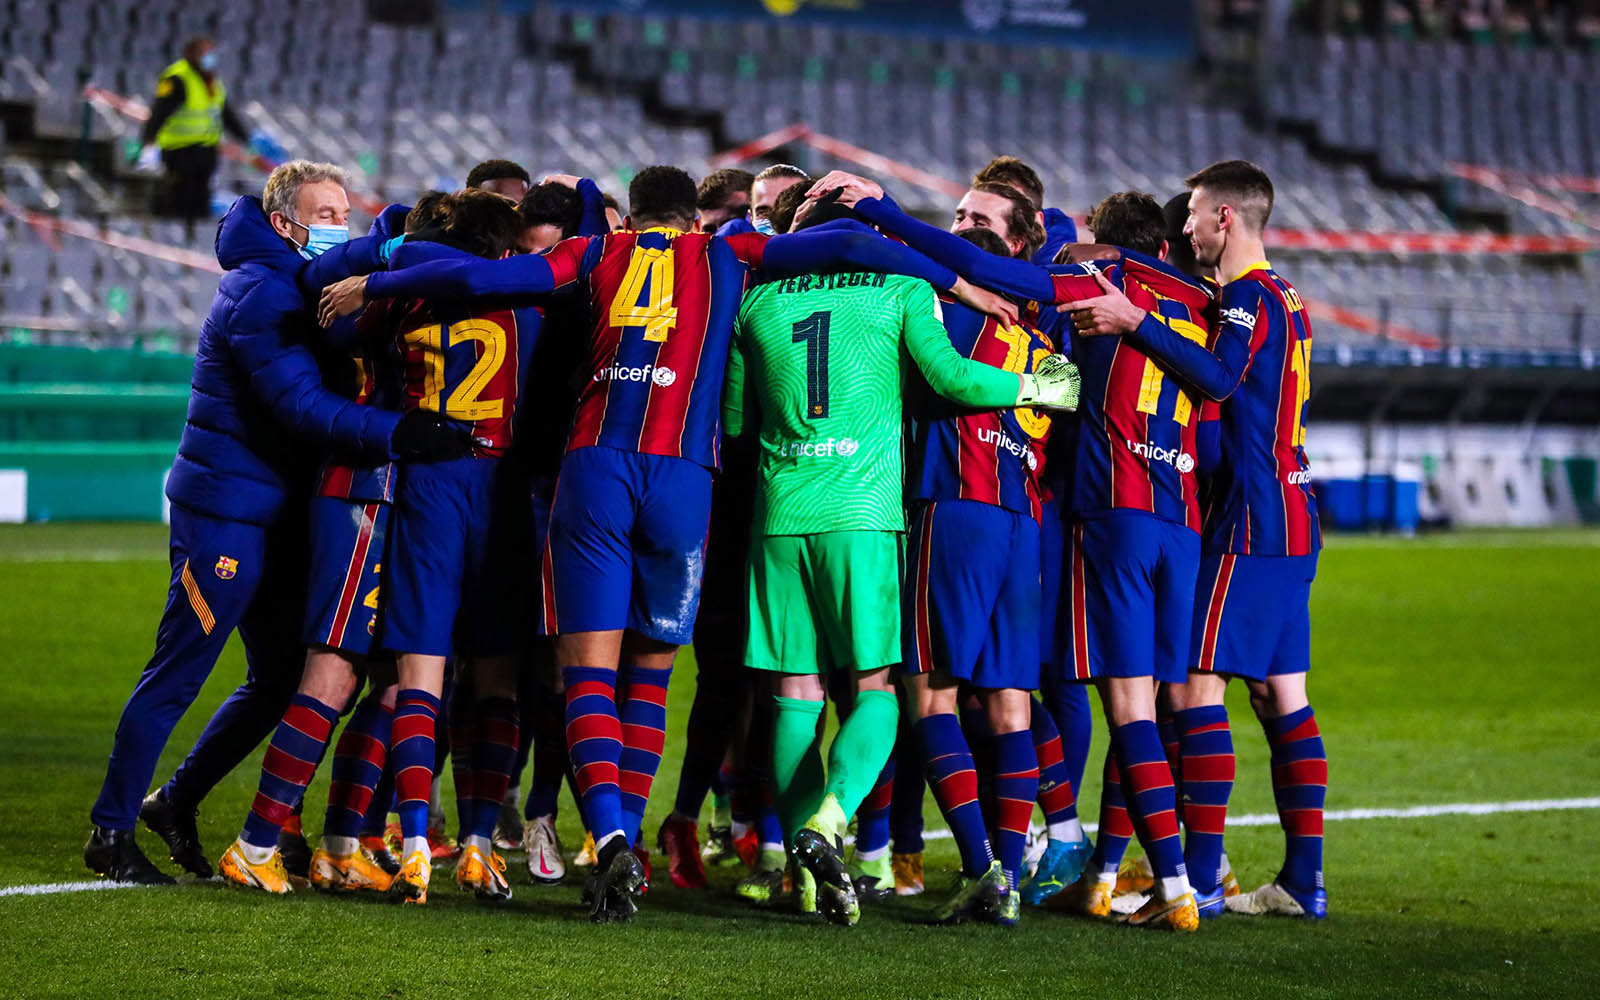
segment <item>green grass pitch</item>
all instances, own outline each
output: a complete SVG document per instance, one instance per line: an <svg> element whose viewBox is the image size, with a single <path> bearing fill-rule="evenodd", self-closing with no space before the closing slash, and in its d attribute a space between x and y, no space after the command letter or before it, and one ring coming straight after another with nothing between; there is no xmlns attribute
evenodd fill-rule
<svg viewBox="0 0 1600 1000"><path fill-rule="evenodd" d="M715 872L712 893L680 893L661 876L631 926L592 927L577 903L578 886L533 887L513 856L514 901L490 910L456 893L446 870L425 910L300 894L279 900L217 884L0 898L0 996L15 997L383 998L637 996L973 997L1164 996L1293 997L1594 995L1600 980L1600 810L1573 810L1328 823L1327 868L1333 915L1321 924L1229 917L1182 938L1028 911L1019 929L920 926L956 860L948 839L929 844L930 896L869 907L855 930L802 924L740 905L729 892L734 872ZM1561 532L1462 534L1405 541L1335 539L1323 557L1315 593L1313 697L1332 760L1329 809L1600 796L1595 677L1600 661L1600 535ZM0 888L89 879L79 855L118 713L150 649L166 587L165 535L158 525L45 526L0 529ZM1240 760L1233 814L1271 811L1264 744L1239 691L1230 702ZM215 791L200 813L204 843L215 857L238 830L254 787L259 754ZM670 803L695 672L686 650L672 692L668 749L646 826L650 836ZM157 774L164 780L243 669L236 642L175 734ZM1271 826L1230 829L1229 854L1247 887L1273 875L1280 857L1281 833ZM1094 818L1103 739L1097 739L1082 807ZM326 769L307 797L314 828L325 800ZM170 870L154 836L140 833L147 851ZM576 846L569 805L561 833Z"/></svg>

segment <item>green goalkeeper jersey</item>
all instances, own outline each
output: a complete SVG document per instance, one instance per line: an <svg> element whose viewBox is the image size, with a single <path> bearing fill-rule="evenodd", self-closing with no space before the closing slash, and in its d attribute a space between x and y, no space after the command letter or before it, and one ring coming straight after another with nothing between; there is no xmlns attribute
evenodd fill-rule
<svg viewBox="0 0 1600 1000"><path fill-rule="evenodd" d="M933 289L921 279L855 272L781 278L756 287L744 296L730 351L723 405L725 430L732 435L760 434L755 526L761 535L809 534L848 530L903 531L903 385L907 357L919 368L934 391L964 405L982 408L1012 407L1019 396L1018 375L960 357L949 341Z"/></svg>

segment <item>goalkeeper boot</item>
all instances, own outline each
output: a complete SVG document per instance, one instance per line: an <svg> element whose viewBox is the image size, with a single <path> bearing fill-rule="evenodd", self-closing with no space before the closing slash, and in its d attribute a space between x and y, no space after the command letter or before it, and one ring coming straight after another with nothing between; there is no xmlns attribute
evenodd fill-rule
<svg viewBox="0 0 1600 1000"><path fill-rule="evenodd" d="M1063 891L1081 875L1093 852L1092 844L1086 838L1074 841L1050 840L1032 876L1019 889L1021 900L1031 906L1041 905L1047 898Z"/></svg>
<svg viewBox="0 0 1600 1000"><path fill-rule="evenodd" d="M491 849L487 853L478 846L470 845L464 848L456 865L455 878L458 888L464 891L471 891L481 900L500 902L510 900L513 894L504 873L506 865L502 857Z"/></svg>
<svg viewBox="0 0 1600 1000"><path fill-rule="evenodd" d="M680 889L707 889L708 885L699 850L696 822L671 813L663 822L658 830L657 847L668 860L668 875L671 882Z"/></svg>
<svg viewBox="0 0 1600 1000"><path fill-rule="evenodd" d="M755 867L735 885L734 891L740 898L757 905L769 905L776 901L784 889L786 856L784 852L775 850L763 852L758 858Z"/></svg>
<svg viewBox="0 0 1600 1000"><path fill-rule="evenodd" d="M951 896L938 910L935 918L938 923L950 925L962 923L969 919L987 919L1000 913L1004 897L1009 895L1009 884L1001 863L995 860L981 876L975 877L962 873L957 876Z"/></svg>
<svg viewBox="0 0 1600 1000"><path fill-rule="evenodd" d="M795 912L800 917L807 920L822 920L823 916L819 907L817 884L811 873L796 861L791 863L788 880Z"/></svg>
<svg viewBox="0 0 1600 1000"><path fill-rule="evenodd" d="M1051 898L1048 905L1053 908L1061 908L1073 913L1099 919L1110 918L1113 889L1113 883L1100 881L1096 873L1084 872L1077 880L1060 893Z"/></svg>
<svg viewBox="0 0 1600 1000"><path fill-rule="evenodd" d="M871 860L863 860L853 856L847 867L858 897L863 900L882 900L895 894L895 878L890 857L887 852L878 858Z"/></svg>
<svg viewBox="0 0 1600 1000"><path fill-rule="evenodd" d="M1125 858L1119 866L1114 895L1122 895L1130 893L1149 893L1153 890L1155 881L1153 870L1147 857L1139 857L1130 859Z"/></svg>
<svg viewBox="0 0 1600 1000"><path fill-rule="evenodd" d="M852 881L843 861L843 847L842 828L845 824L844 816L833 796L829 794L818 811L794 836L793 846L795 858L815 878L818 908L828 921L845 926L852 926L859 920L859 905Z"/></svg>
<svg viewBox="0 0 1600 1000"><path fill-rule="evenodd" d="M393 881L393 874L384 869L365 846L359 846L353 854L337 855L320 846L313 852L309 866L309 883L318 890L354 892L363 891L383 893L388 891Z"/></svg>
<svg viewBox="0 0 1600 1000"><path fill-rule="evenodd" d="M530 876L537 883L549 885L557 884L564 879L566 866L559 838L556 831L552 817L545 815L524 823L522 843Z"/></svg>
<svg viewBox="0 0 1600 1000"><path fill-rule="evenodd" d="M891 864L894 880L894 891L897 896L914 896L924 892L923 857L921 852L913 853L895 853L891 855Z"/></svg>
<svg viewBox="0 0 1600 1000"><path fill-rule="evenodd" d="M197 812L194 808L183 808L172 802L162 787L143 799L139 813L140 820L166 843L172 860L190 873L204 880L213 876L213 870L200 843L196 822Z"/></svg>
<svg viewBox="0 0 1600 1000"><path fill-rule="evenodd" d="M1275 880L1250 892L1225 898L1226 909L1230 912L1248 915L1275 915L1321 919L1327 917L1327 895L1325 889L1319 887L1310 891L1299 890L1280 881Z"/></svg>
<svg viewBox="0 0 1600 1000"><path fill-rule="evenodd" d="M394 877L389 890L391 895L401 898L406 904L425 905L431 877L432 861L429 853L417 849L404 859L399 873Z"/></svg>
<svg viewBox="0 0 1600 1000"><path fill-rule="evenodd" d="M150 885L175 885L175 879L156 868L138 847L133 830L117 831L97 826L93 828L83 852L85 864L96 873L113 881Z"/></svg>
<svg viewBox="0 0 1600 1000"><path fill-rule="evenodd" d="M1196 932L1199 927L1199 916L1194 895L1190 893L1184 893L1170 900L1164 900L1154 895L1138 909L1125 918L1126 923L1131 926L1174 930L1178 932Z"/></svg>
<svg viewBox="0 0 1600 1000"><path fill-rule="evenodd" d="M224 879L249 888L254 888L276 894L286 894L292 891L292 885L280 852L274 847L264 860L252 861L247 855L257 850L236 839L218 862L219 873Z"/></svg>

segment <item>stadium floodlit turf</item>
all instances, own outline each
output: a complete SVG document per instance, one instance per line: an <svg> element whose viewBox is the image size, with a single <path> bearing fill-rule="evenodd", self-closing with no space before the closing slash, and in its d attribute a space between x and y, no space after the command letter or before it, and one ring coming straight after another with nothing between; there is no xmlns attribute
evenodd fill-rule
<svg viewBox="0 0 1600 1000"><path fill-rule="evenodd" d="M977 997L1158 996L1294 997L1589 994L1600 980L1599 811L1591 809L1336 822L1327 825L1327 869L1333 916L1321 924L1230 916L1184 938L1029 911L1019 929L921 927L956 860L950 840L929 843L929 896L866 908L860 926L848 931L748 909L731 897L732 870L715 871L709 894L674 890L657 857L658 882L631 926L591 927L577 903L578 886L534 887L512 855L513 902L489 909L457 893L445 868L425 910L300 894L280 900L219 884L0 897L0 994L9 997L293 997L393 998L635 996ZM1412 540L1334 539L1322 562L1314 599L1314 700L1331 759L1330 809L1600 796L1600 754L1594 681L1600 637L1600 533L1451 534ZM0 529L0 650L0 889L89 879L79 856L117 715L150 648L166 585L165 535L158 526L16 526ZM1240 757L1234 815L1271 811L1264 746L1241 691L1229 700ZM205 802L199 828L214 858L238 831L255 784L258 754ZM669 805L695 672L686 651L673 686L668 752L646 824L650 838ZM214 707L243 674L234 643L163 756L158 779L170 774ZM1282 840L1274 825L1229 829L1229 854L1247 888L1274 874ZM1093 819L1102 741L1097 738L1083 808ZM308 816L320 818L327 768L308 794ZM570 850L578 844L568 805L561 830ZM170 871L154 837L141 830L144 848Z"/></svg>

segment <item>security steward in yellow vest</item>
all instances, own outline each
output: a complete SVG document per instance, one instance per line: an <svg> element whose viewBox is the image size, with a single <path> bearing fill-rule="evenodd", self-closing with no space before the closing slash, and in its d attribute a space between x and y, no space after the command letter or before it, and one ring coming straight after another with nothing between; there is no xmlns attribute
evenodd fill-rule
<svg viewBox="0 0 1600 1000"><path fill-rule="evenodd" d="M145 124L141 138L147 149L153 142L159 149L164 175L154 194L152 209L154 214L191 220L210 216L210 181L218 162L218 148L224 131L242 142L248 140L249 130L228 105L225 85L216 77L217 55L211 39L198 36L184 45L183 57L166 68L160 77L149 120Z"/></svg>

